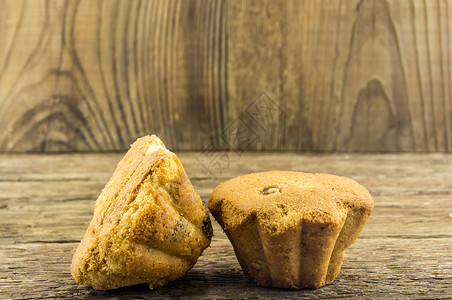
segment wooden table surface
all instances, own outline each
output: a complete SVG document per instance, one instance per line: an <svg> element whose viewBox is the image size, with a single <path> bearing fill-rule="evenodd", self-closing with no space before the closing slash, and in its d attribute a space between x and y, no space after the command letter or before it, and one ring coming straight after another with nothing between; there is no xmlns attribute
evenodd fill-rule
<svg viewBox="0 0 452 300"><path fill-rule="evenodd" d="M218 182L238 175L255 171L276 169L331 173L354 178L370 190L375 202L374 212L357 241L347 250L341 273L336 280L320 289L293 291L258 287L244 277L229 242L214 220L214 240L193 269L183 277L158 290L151 291L144 285L109 291L99 291L77 285L71 277L70 266L72 255L92 216L94 202L123 154L10 155L0 155L0 298L29 299L35 298L118 299L144 298L243 299L272 298L276 299L325 298L452 298L452 156L445 154L248 154L228 155L220 168L211 166L207 168L200 164L207 157L202 153L179 153L180 158L204 201Z"/></svg>

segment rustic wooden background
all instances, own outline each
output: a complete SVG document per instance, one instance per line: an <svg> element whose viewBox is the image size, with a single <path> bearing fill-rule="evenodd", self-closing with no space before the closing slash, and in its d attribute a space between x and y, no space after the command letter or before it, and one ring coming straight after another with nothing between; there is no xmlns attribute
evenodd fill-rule
<svg viewBox="0 0 452 300"><path fill-rule="evenodd" d="M121 151L138 137L150 133L157 133L170 148L178 151L207 149L323 151L383 151L450 152L452 148L452 1L343 0L215 1L140 1L116 0L106 1L52 0L18 1L0 0L0 152Z"/></svg>

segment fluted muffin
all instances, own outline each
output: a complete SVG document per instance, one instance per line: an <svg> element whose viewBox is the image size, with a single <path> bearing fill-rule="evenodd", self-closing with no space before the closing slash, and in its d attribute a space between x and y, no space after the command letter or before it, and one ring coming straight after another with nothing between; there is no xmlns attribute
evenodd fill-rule
<svg viewBox="0 0 452 300"><path fill-rule="evenodd" d="M271 171L240 176L220 184L213 190L208 203L209 210L222 227L230 240L243 271L249 278L261 286L295 289L308 288L318 288L334 280L340 271L345 249L355 241L372 211L373 201L368 191L354 180L334 175L279 171Z"/></svg>
<svg viewBox="0 0 452 300"><path fill-rule="evenodd" d="M209 216L199 196L195 191L180 162L176 155L165 148L161 140L154 135L143 137L137 140L119 163L114 173L95 203L93 218L73 257L71 272L74 278L78 283L98 289L105 290L143 283L147 283L151 289L163 286L170 281L179 278L191 269L203 251L210 243L212 232Z"/></svg>

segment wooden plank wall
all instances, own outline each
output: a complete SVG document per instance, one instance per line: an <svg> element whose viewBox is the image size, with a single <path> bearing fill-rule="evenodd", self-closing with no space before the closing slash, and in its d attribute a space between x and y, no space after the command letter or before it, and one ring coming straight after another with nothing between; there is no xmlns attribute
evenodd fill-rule
<svg viewBox="0 0 452 300"><path fill-rule="evenodd" d="M106 1L50 0L19 1L0 0L0 152L123 151L139 136L155 132L174 150L232 149L236 150L339 151L381 151L450 152L452 148L452 65L452 1L399 0L324 0L212 1L202 0L141 1L115 0Z"/></svg>

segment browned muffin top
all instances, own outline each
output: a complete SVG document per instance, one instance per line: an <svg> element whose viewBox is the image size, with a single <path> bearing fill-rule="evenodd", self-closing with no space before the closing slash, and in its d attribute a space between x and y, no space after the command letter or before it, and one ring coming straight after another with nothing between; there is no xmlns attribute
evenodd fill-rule
<svg viewBox="0 0 452 300"><path fill-rule="evenodd" d="M371 211L373 201L368 191L354 180L347 178L333 175L283 171L270 171L243 175L225 182L216 187L209 200L209 208L213 215L219 218L222 225L233 227L240 224L251 215L257 216L261 224L271 232L278 232L293 226L302 219L320 223L338 223L345 219L348 208Z"/></svg>

